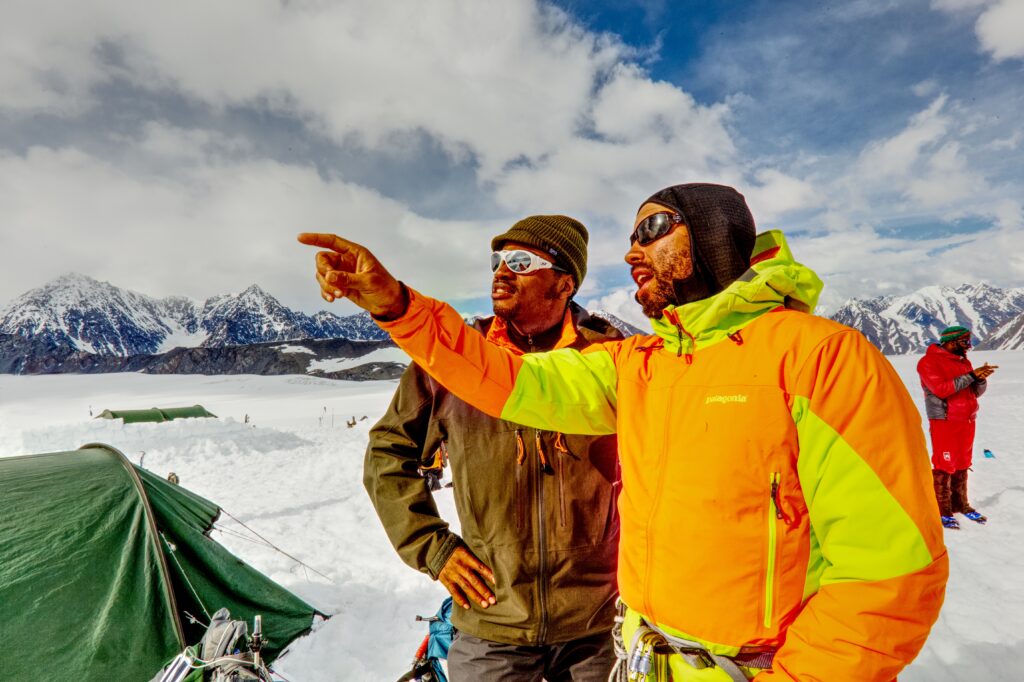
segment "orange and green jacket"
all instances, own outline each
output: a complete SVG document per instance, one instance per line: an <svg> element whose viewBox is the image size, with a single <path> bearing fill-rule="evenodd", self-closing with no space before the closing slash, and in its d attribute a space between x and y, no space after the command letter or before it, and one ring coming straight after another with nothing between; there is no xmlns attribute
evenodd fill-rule
<svg viewBox="0 0 1024 682"><path fill-rule="evenodd" d="M822 284L814 273L793 260L781 232L759 234L750 271L723 291L704 300L669 309L653 323L655 335L518 357L484 343L449 306L411 292L408 312L396 321L381 324L418 364L453 391L487 413L539 428L590 434L618 433L623 482L619 503L621 526L617 583L624 601L651 621L726 656L746 647L778 647L772 668L757 680L889 681L917 655L940 611L948 568L926 446L916 408L890 363L856 331L812 314Z"/></svg>

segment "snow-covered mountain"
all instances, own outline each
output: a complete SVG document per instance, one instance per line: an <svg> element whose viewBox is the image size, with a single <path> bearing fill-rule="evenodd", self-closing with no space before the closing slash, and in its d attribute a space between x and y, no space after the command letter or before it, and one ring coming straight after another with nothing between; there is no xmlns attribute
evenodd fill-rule
<svg viewBox="0 0 1024 682"><path fill-rule="evenodd" d="M1005 323L993 332L991 336L978 344L978 348L982 350L996 349L1003 350L1024 350L1024 311Z"/></svg>
<svg viewBox="0 0 1024 682"><path fill-rule="evenodd" d="M928 286L904 296L887 296L869 299L854 299L845 303L831 318L859 330L886 354L902 354L922 351L937 339L940 331L947 326L958 324L971 328L978 349L1015 349L1024 347L1024 321L1021 317L1024 306L1024 288L1002 289L982 283L950 287Z"/></svg>
<svg viewBox="0 0 1024 682"><path fill-rule="evenodd" d="M645 333L639 328L606 311L599 310L597 311L592 311L592 314L603 319L619 330L623 335L627 337L632 335Z"/></svg>
<svg viewBox="0 0 1024 682"><path fill-rule="evenodd" d="M291 310L254 284L239 294L221 295L199 302L183 297L153 298L78 274L69 274L24 294L0 311L0 333L29 338L37 343L59 348L68 347L96 355L125 357L166 352L176 347L200 347L213 348L300 339L341 338L352 340L382 340L388 338L365 313L342 318L323 311L311 316Z"/></svg>

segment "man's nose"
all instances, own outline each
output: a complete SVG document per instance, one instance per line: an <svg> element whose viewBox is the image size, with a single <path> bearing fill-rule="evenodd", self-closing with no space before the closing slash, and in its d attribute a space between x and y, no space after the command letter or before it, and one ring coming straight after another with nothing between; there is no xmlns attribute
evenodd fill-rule
<svg viewBox="0 0 1024 682"><path fill-rule="evenodd" d="M625 262L626 262L632 266L640 263L643 259L643 255L638 242L633 242L624 257Z"/></svg>
<svg viewBox="0 0 1024 682"><path fill-rule="evenodd" d="M496 279L499 275L503 278L515 278L515 273L508 267L506 262L502 259L497 270L494 271L494 276Z"/></svg>

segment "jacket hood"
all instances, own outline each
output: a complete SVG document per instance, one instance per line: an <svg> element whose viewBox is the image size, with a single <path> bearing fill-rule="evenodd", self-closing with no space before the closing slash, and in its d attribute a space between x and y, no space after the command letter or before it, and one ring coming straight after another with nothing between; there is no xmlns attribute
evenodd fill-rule
<svg viewBox="0 0 1024 682"><path fill-rule="evenodd" d="M781 306L807 312L813 312L823 287L822 281L812 270L794 260L783 233L777 229L757 235L749 269L719 293L704 299L681 305L667 306L661 318L651 320L654 332L664 340L666 348L679 354L690 353L718 342L737 332L764 313Z"/></svg>
<svg viewBox="0 0 1024 682"><path fill-rule="evenodd" d="M643 203L656 203L673 209L680 214L689 233L694 264L693 275L674 282L675 304L684 304L704 299L725 289L748 269L755 241L756 229L754 220L742 194L728 186L705 183L691 183L668 187L651 196Z"/></svg>

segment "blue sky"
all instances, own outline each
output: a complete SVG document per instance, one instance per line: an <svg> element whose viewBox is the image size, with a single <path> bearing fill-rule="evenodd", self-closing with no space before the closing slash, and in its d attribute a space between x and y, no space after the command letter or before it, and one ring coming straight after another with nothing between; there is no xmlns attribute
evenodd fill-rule
<svg viewBox="0 0 1024 682"><path fill-rule="evenodd" d="M297 231L329 230L369 244L403 280L468 312L488 311L488 239L525 214L558 212L580 217L591 230L590 272L578 299L642 323L622 257L632 216L643 199L665 185L696 180L730 183L746 195L760 227L786 230L796 256L823 276L826 310L851 297L907 292L926 285L984 281L1003 287L1024 286L1024 3L1019 0L854 0L834 4L798 2L536 1L274 2L267 0L186 1L160 6L101 0L73 3L8 0L0 14L0 303L71 270L155 296L182 295L202 298L259 284L289 305L311 312L323 306L312 283L309 253L291 240Z"/></svg>

